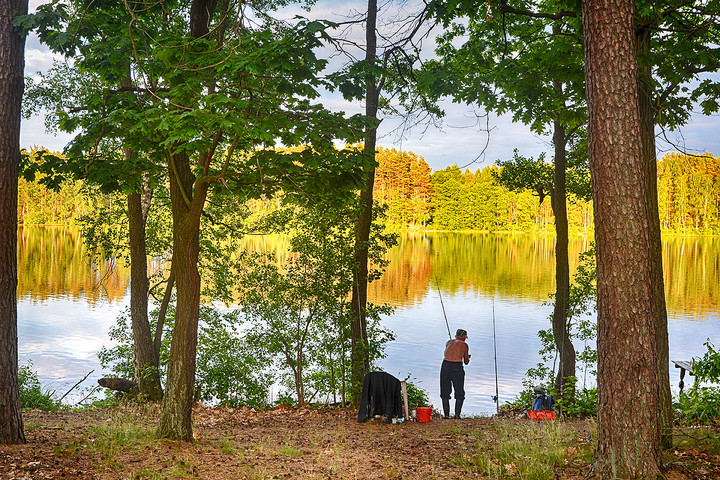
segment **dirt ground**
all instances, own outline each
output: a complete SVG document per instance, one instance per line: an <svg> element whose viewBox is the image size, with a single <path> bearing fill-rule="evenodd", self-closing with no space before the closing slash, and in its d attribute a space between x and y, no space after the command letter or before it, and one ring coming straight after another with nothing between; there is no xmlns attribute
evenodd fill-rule
<svg viewBox="0 0 720 480"><path fill-rule="evenodd" d="M442 479L487 478L467 460L484 448L476 439L492 436L498 422L528 423L533 421L514 418L480 418L456 420L433 419L430 423L387 424L378 420L359 424L354 409L314 409L281 407L266 411L230 408L211 409L197 406L193 415L197 442L189 443L153 439L152 434L157 420L158 406L150 405L79 412L25 412L24 419L28 444L20 445L0 445L0 479L162 479L185 478L221 480L234 479ZM720 479L720 456L696 448L669 452L667 477L671 479ZM569 428L577 430L576 445L568 445L565 463L554 471L554 479L584 479L593 477L588 461L592 454L591 422L566 422ZM524 478L510 465L502 465L504 473L491 478Z"/></svg>

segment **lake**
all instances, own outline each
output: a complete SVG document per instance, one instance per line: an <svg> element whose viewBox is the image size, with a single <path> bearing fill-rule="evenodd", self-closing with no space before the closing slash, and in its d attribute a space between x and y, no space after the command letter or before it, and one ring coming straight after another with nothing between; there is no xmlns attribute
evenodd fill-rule
<svg viewBox="0 0 720 480"><path fill-rule="evenodd" d="M500 402L512 400L522 388L521 381L527 369L538 364L540 343L536 332L549 327L549 294L554 291L554 236L498 235L463 233L403 234L399 244L387 254L391 263L382 279L370 285L369 296L374 303L388 303L396 307L395 313L384 319L386 326L395 332L397 339L386 347L387 357L379 362L379 367L401 379L407 377L429 393L431 404L439 407L439 369L448 332L442 306L453 334L457 328L466 328L472 361L466 368L466 397L463 414L488 414L496 411L491 396L495 394L494 339L497 347L497 378ZM77 229L56 227L19 229L18 274L18 302L19 357L21 365L31 361L44 388L62 395L89 372L94 371L80 387L88 387L109 372L102 372L96 355L102 346L111 346L107 333L129 301L128 269L119 262L112 265L91 263ZM663 246L671 360L686 360L703 354L708 337L718 346L720 335L720 238L664 237ZM571 272L576 268L579 254L588 248L588 238L574 235L570 240ZM679 373L671 367L671 385L676 393ZM71 403L82 399L79 389L67 397Z"/></svg>

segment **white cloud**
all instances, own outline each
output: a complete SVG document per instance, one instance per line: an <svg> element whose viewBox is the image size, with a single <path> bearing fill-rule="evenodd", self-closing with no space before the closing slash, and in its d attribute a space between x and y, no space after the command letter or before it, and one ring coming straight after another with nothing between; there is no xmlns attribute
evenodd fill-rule
<svg viewBox="0 0 720 480"><path fill-rule="evenodd" d="M35 77L38 72L47 72L53 65L54 61L63 61L63 57L59 55L38 48L36 49L25 49L25 72L26 76Z"/></svg>
<svg viewBox="0 0 720 480"><path fill-rule="evenodd" d="M30 150L33 146L44 147L51 151L62 151L65 146L70 142L73 136L65 133L59 133L56 135L46 132L44 122L44 116L35 116L29 119L23 119L21 125L21 130L20 143L21 147Z"/></svg>

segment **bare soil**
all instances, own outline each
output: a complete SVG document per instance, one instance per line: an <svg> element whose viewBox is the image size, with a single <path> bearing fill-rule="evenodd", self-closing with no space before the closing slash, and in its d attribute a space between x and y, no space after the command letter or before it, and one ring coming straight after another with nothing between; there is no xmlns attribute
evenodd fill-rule
<svg viewBox="0 0 720 480"><path fill-rule="evenodd" d="M430 423L389 424L376 420L360 424L355 411L350 409L322 408L316 409L281 407L265 411L255 411L244 408L196 408L194 414L196 441L191 443L152 439L157 419L158 405L116 407L82 412L28 412L24 413L27 441L25 445L0 445L0 479L161 479L184 478L221 480L234 479L444 479L486 478L468 460L485 448L476 439L493 435L497 422L514 422L528 424L533 421L520 418L479 418L456 420L433 419ZM667 452L667 478L675 480L701 480L720 479L720 456L701 446L701 440L692 447ZM589 461L592 455L591 421L565 422L576 433L574 445L568 445L566 461L553 472L556 479L578 479L593 478ZM505 478L521 478L511 465L504 465Z"/></svg>

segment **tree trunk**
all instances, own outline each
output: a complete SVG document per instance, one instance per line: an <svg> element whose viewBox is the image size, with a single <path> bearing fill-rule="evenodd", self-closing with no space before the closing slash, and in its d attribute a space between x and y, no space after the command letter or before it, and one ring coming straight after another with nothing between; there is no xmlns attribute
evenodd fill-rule
<svg viewBox="0 0 720 480"><path fill-rule="evenodd" d="M645 190L636 186L645 184L645 168L640 141L640 123L638 107L638 75L634 26L634 4L632 0L586 0L582 2L584 33L585 65L589 126L589 149L596 231L598 300L598 443L595 460L598 472L605 478L656 478L660 473L661 460L658 385L657 342L653 311L649 221Z"/></svg>
<svg viewBox="0 0 720 480"><path fill-rule="evenodd" d="M667 312L664 287L661 233L658 202L656 149L654 129L655 119L652 104L651 69L646 66L640 66L638 87L639 93L640 134L645 170L645 189L650 227L650 245L653 306L653 315L655 322L658 362L659 413L661 424L661 436L663 448L672 448L672 436L673 416L669 374L669 350ZM637 28L637 40L638 58L650 51L650 28Z"/></svg>
<svg viewBox="0 0 720 480"><path fill-rule="evenodd" d="M190 167L190 156L186 151L168 152L168 167L173 218L173 264L171 268L175 275L177 299L175 322L168 366L166 389L162 405L157 435L161 437L187 441L192 441L192 410L196 365L197 336L199 319L200 287L201 280L198 269L200 220L207 194L208 184L202 181L193 191L196 179ZM199 38L208 34L209 26L216 4L216 0L193 0L190 12L190 32L193 37Z"/></svg>
<svg viewBox="0 0 720 480"><path fill-rule="evenodd" d="M162 399L162 390L159 373L159 354L156 350L151 334L148 316L148 298L149 282L147 274L146 222L152 197L152 192L147 181L143 180L140 192L133 193L127 196L128 214L128 232L129 238L131 271L130 276L130 307L133 336L133 348L134 380L138 385L139 393L144 395L151 400L156 401ZM126 64L126 75L121 79L120 86L127 88L132 86L130 63ZM128 147L124 147L125 160L134 159L138 154Z"/></svg>
<svg viewBox="0 0 720 480"><path fill-rule="evenodd" d="M367 290L368 278L368 261L369 241L372 219L373 194L375 171L374 166L367 174L365 187L360 194L360 209L356 223L356 234L355 253L353 273L353 289L351 301L352 320L351 329L351 388L353 402L357 403L360 399L363 377L369 370L368 341L366 323ZM377 0L369 0L366 30L366 63L371 64L376 62L376 50L377 46L376 31ZM374 75L368 74L366 81L366 117L377 119L379 96L379 89ZM375 156L377 130L375 126L366 130L364 153L374 160Z"/></svg>
<svg viewBox="0 0 720 480"><path fill-rule="evenodd" d="M0 444L11 444L26 443L21 412L18 381L17 296L17 231L18 177L20 154L20 135L21 101L24 88L24 49L25 39L18 36L11 23L15 14L28 14L28 0L9 0L0 3L0 90L0 117L3 125L0 134Z"/></svg>
<svg viewBox="0 0 720 480"><path fill-rule="evenodd" d="M566 382L567 377L576 377L576 353L569 334L567 313L568 307L570 283L568 246L569 241L566 192L566 171L567 159L566 155L567 135L564 127L557 119L554 123L554 181L551 202L555 220L556 238L556 250L555 254L556 270L556 285L555 302L552 321L553 336L560 358L560 364L556 379L555 386L562 399L572 399L574 395L574 382ZM554 82L557 93L562 94L562 88L559 82Z"/></svg>
<svg viewBox="0 0 720 480"><path fill-rule="evenodd" d="M173 215L173 267L177 292L177 302L174 328L168 365L166 391L163 400L157 435L161 437L187 441L192 441L192 410L196 363L197 337L199 318L200 286L200 278L197 266L199 253L199 231L200 219L207 191L206 183L192 191L195 179L190 167L190 159L185 151L170 156L169 167L170 190Z"/></svg>
<svg viewBox="0 0 720 480"><path fill-rule="evenodd" d="M297 354L296 357L296 368L294 369L294 373L296 389L296 393L298 400L298 405L303 406L305 405L304 386L302 375L302 360L301 355Z"/></svg>
<svg viewBox="0 0 720 480"><path fill-rule="evenodd" d="M155 402L162 398L162 391L159 375L159 354L155 348L148 318L148 298L149 282L147 274L147 256L145 228L146 224L147 212L145 205L149 205L152 193L145 181L142 193L134 193L127 195L131 273L130 271L130 304L131 320L134 340L133 345L134 369L135 381L138 385L139 392ZM126 155L133 156L132 152L126 150Z"/></svg>
<svg viewBox="0 0 720 480"><path fill-rule="evenodd" d="M175 283L174 261L171 257L171 266L166 285L166 288L158 312L158 316L154 338L154 345L156 353L159 355L161 351L163 330L167 311L172 295L172 291Z"/></svg>

